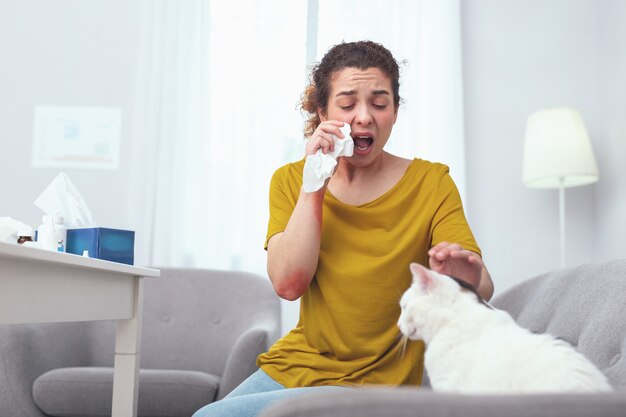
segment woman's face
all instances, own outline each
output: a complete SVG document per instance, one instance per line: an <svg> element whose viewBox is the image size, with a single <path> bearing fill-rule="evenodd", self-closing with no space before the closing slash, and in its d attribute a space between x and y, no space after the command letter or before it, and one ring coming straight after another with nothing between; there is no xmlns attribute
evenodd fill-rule
<svg viewBox="0 0 626 417"><path fill-rule="evenodd" d="M394 104L393 92L390 78L377 68L358 69L349 67L334 73L331 79L331 85L326 114L319 114L322 121L335 120L347 123L351 125L351 135L355 143L353 156L349 158L352 163L359 165L366 165L374 161L382 155L383 149L388 140L397 117L397 109Z"/></svg>

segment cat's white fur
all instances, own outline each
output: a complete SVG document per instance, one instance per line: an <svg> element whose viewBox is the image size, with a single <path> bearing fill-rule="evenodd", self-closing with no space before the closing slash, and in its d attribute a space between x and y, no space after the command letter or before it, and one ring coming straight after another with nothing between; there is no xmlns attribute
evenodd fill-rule
<svg viewBox="0 0 626 417"><path fill-rule="evenodd" d="M604 375L589 361L568 344L547 334L535 334L519 326L508 313L482 305L474 293L461 288L459 284L450 278L417 264L411 264L410 269L413 275L413 284L401 297L401 313L398 325L403 334L413 340L424 340L427 346L424 362L433 390L466 393L527 393L611 391L612 389Z"/></svg>

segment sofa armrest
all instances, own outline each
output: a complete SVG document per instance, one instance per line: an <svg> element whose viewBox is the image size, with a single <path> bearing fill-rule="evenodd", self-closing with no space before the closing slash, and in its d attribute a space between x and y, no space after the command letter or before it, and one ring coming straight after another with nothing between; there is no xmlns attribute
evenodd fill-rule
<svg viewBox="0 0 626 417"><path fill-rule="evenodd" d="M623 417L626 409L626 389L612 393L590 394L503 395L468 395L435 393L426 389L403 388L365 388L336 392L316 393L293 397L274 404L262 413L261 417L451 417L544 417L548 415L552 417L588 417L592 416L615 417Z"/></svg>
<svg viewBox="0 0 626 417"><path fill-rule="evenodd" d="M256 327L248 330L239 337L234 346L229 356L220 384L217 399L221 399L257 370L256 360L257 356L266 350L270 334L265 328Z"/></svg>
<svg viewBox="0 0 626 417"><path fill-rule="evenodd" d="M79 366L86 366L90 357L90 350L84 341L88 333L87 322L79 323L22 324L0 325L0 415L5 416L44 417L44 413L35 405L32 396L32 388L34 380L42 374L56 368Z"/></svg>

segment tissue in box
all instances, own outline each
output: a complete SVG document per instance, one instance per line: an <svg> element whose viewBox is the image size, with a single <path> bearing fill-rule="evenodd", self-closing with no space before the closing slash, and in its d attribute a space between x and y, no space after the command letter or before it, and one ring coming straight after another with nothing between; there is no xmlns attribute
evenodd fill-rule
<svg viewBox="0 0 626 417"><path fill-rule="evenodd" d="M90 257L116 262L134 265L134 231L122 230L98 227L96 228L67 229L67 241L66 252L75 254L82 255L84 250L88 251Z"/></svg>

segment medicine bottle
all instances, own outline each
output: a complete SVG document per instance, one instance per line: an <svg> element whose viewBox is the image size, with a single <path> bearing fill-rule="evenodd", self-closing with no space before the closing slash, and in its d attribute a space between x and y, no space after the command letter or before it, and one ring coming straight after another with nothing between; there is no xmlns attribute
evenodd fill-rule
<svg viewBox="0 0 626 417"><path fill-rule="evenodd" d="M37 236L37 240L42 248L55 251L60 251L65 252L67 237L67 228L64 224L64 220L63 216L57 215L42 215L42 224L38 227ZM63 245L62 250L59 250L58 242L63 240Z"/></svg>
<svg viewBox="0 0 626 417"><path fill-rule="evenodd" d="M38 227L37 236L37 240L40 248L55 251L57 251L57 246L58 241L55 224L54 216L50 215L44 215L42 219L43 223Z"/></svg>
<svg viewBox="0 0 626 417"><path fill-rule="evenodd" d="M28 242L33 242L34 238L33 240L34 231L32 227L23 227L19 229L18 230L17 234L18 234L17 242L18 244L22 244L25 242L30 241Z"/></svg>

